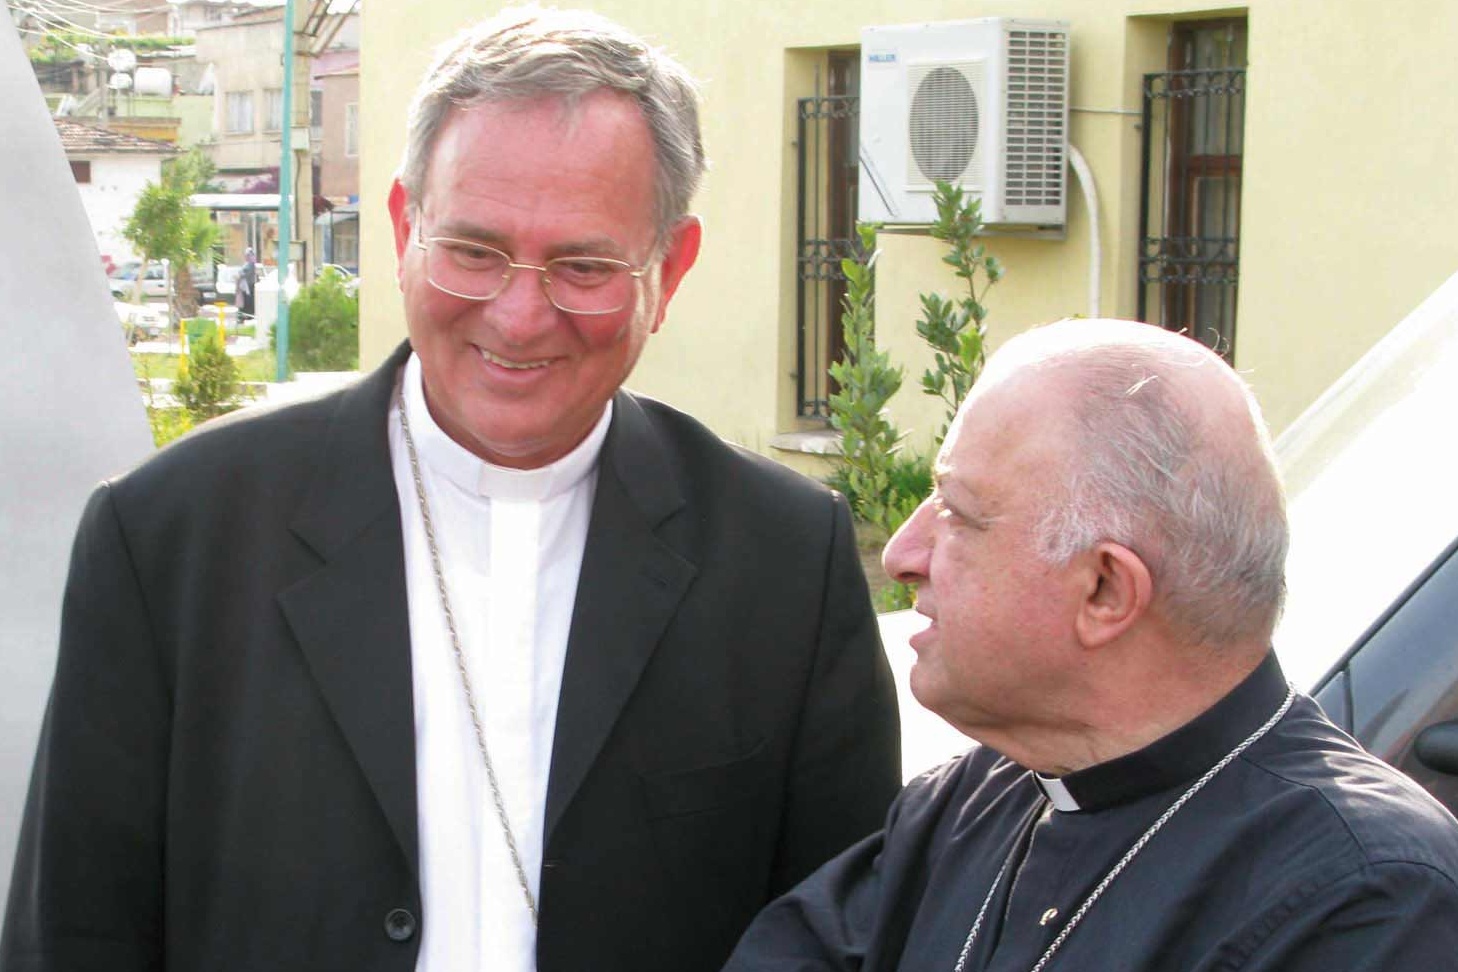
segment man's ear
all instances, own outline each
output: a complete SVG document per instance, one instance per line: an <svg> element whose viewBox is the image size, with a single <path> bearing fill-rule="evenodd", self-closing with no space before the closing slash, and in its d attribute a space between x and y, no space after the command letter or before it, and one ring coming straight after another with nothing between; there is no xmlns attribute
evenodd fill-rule
<svg viewBox="0 0 1458 972"><path fill-rule="evenodd" d="M1152 600L1152 576L1146 564L1134 551L1120 544L1105 541L1100 543L1082 556L1086 559L1086 585L1075 622L1076 635L1086 648L1100 648L1118 639L1146 614Z"/></svg>
<svg viewBox="0 0 1458 972"><path fill-rule="evenodd" d="M663 321L667 307L680 282L696 261L702 240L702 224L698 216L688 215L679 221L672 230L660 264L660 296L651 332L656 333Z"/></svg>
<svg viewBox="0 0 1458 972"><path fill-rule="evenodd" d="M409 194L397 177L392 183L388 196L388 208L393 228L397 257L397 281L402 273L406 249L410 244L413 227L411 222Z"/></svg>

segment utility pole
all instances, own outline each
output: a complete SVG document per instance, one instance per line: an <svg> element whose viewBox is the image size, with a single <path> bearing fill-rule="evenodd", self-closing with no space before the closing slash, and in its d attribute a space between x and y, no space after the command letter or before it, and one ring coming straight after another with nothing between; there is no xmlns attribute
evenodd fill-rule
<svg viewBox="0 0 1458 972"><path fill-rule="evenodd" d="M296 218L294 194L294 162L295 140L294 136L295 32L295 0L286 0L283 18L284 32L282 104L283 110L279 175L278 248L277 262L279 287L277 297L278 303L275 327L276 361L276 381L284 382L288 374L289 315L289 295L286 287L292 262L292 233ZM307 129L305 148L307 165Z"/></svg>
<svg viewBox="0 0 1458 972"><path fill-rule="evenodd" d="M286 378L289 329L287 293L284 286L291 261L289 250L296 234L302 245L297 280L301 286L311 281L314 256L310 251L314 224L314 198L313 161L310 138L311 78L310 65L313 57L325 49L340 30L346 17L358 9L358 0L342 4L337 0L302 0L286 0L284 12L285 31L283 101L285 114L280 166L279 251L280 288L276 333L278 381Z"/></svg>

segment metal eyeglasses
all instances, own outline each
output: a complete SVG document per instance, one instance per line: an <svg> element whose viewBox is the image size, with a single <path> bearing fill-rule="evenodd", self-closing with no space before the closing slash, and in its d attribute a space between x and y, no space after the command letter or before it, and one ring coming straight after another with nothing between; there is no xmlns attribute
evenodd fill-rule
<svg viewBox="0 0 1458 972"><path fill-rule="evenodd" d="M534 270L540 272L543 292L553 305L564 312L583 315L603 315L620 311L635 299L635 282L648 272L649 266L635 267L624 261L603 257L577 256L554 258L542 266L515 262L507 253L482 243L446 237L417 237L413 244L425 251L427 279L434 287L450 295L470 300L487 301L494 299L507 288L516 270Z"/></svg>

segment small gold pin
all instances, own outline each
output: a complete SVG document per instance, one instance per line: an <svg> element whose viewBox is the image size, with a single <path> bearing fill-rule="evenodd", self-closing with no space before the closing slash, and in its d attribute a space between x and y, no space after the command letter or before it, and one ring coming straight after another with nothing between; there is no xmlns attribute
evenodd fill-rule
<svg viewBox="0 0 1458 972"><path fill-rule="evenodd" d="M1046 926L1057 917L1059 911L1055 908L1048 908L1042 915L1040 921L1040 926Z"/></svg>

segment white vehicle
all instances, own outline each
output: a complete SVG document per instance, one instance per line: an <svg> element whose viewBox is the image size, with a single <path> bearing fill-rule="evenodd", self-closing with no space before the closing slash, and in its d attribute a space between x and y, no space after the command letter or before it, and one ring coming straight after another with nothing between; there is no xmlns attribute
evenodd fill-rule
<svg viewBox="0 0 1458 972"><path fill-rule="evenodd" d="M165 261L152 261L148 266L142 280L142 297L155 298L167 298L170 293L170 282L168 268ZM140 264L136 262L130 262L120 266L109 279L110 290L114 296L128 300L136 298L136 277Z"/></svg>

